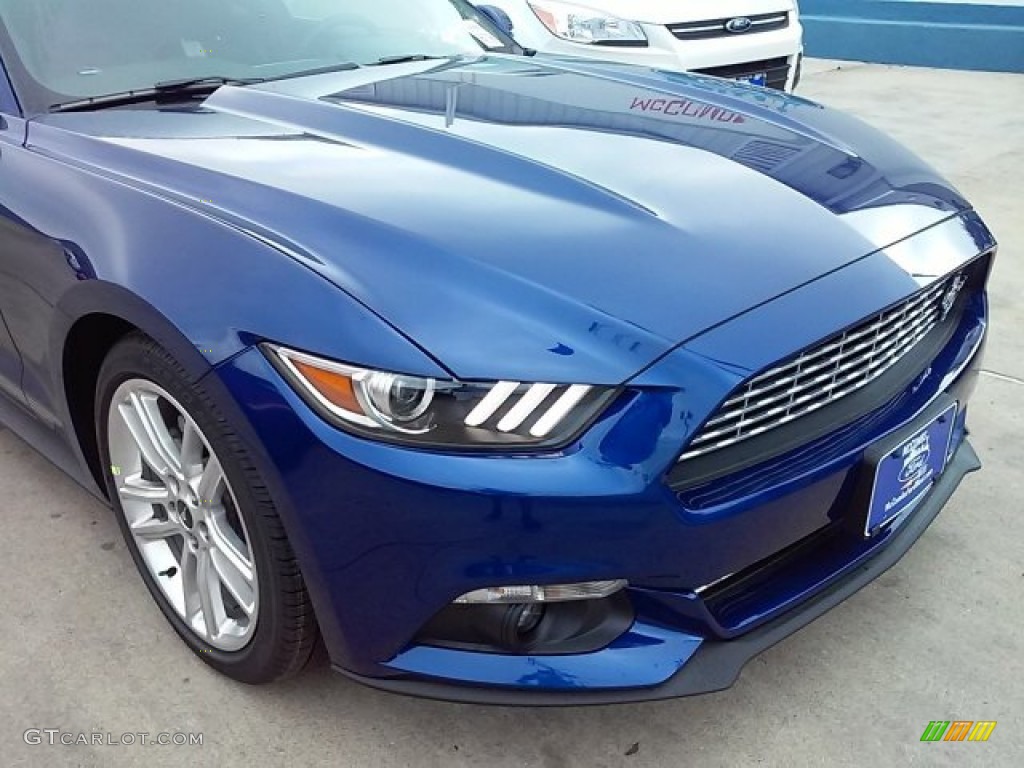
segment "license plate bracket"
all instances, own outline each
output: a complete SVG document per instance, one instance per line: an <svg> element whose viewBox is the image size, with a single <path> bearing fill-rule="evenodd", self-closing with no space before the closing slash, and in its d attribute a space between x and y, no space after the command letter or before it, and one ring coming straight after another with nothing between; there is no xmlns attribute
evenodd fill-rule
<svg viewBox="0 0 1024 768"><path fill-rule="evenodd" d="M903 430L898 434L873 446L865 455L865 460L872 471L871 489L868 497L864 528L864 537L873 536L914 505L927 493L945 468L956 421L958 402L948 400L925 413L909 431Z"/></svg>

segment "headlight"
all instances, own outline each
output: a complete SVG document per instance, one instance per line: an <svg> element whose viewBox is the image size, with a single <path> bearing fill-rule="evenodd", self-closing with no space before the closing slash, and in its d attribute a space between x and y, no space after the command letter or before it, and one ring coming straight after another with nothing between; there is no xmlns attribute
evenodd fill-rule
<svg viewBox="0 0 1024 768"><path fill-rule="evenodd" d="M647 37L638 23L613 16L601 11L583 6L551 0L529 0L529 4L534 13L553 35L563 39L582 44L647 46Z"/></svg>
<svg viewBox="0 0 1024 768"><path fill-rule="evenodd" d="M526 383L507 381L481 383L430 379L361 368L332 361L267 343L264 347L267 356L310 405L331 422L344 429L380 439L427 446L465 448L510 448L547 447L567 442L588 425L608 404L618 390L580 384Z"/></svg>

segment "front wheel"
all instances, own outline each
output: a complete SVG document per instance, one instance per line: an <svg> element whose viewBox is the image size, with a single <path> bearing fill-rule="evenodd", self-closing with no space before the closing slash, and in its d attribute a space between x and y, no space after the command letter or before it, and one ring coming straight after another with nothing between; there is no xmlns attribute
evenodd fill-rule
<svg viewBox="0 0 1024 768"><path fill-rule="evenodd" d="M178 634L202 660L227 675L247 683L264 683L296 673L308 662L318 631L301 573L271 499L243 445L200 385L192 385L179 363L151 339L133 333L114 346L101 367L96 394L97 435L110 498L129 549L151 594Z"/></svg>

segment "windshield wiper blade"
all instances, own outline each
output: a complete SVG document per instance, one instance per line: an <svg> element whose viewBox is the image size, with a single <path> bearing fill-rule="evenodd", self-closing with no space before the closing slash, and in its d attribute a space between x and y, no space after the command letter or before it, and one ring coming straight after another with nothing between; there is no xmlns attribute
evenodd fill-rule
<svg viewBox="0 0 1024 768"><path fill-rule="evenodd" d="M163 93L194 92L198 90L213 89L225 85L249 85L264 82L264 78L235 78L219 76L210 76L206 77L198 77L174 79L159 82L154 85L152 89Z"/></svg>
<svg viewBox="0 0 1024 768"><path fill-rule="evenodd" d="M206 95L225 85L248 85L264 82L265 78L235 78L215 76L205 77L184 78L159 82L150 87L97 96L57 104L50 106L50 112L63 112L86 111L149 102L168 103L182 99L189 99L202 95Z"/></svg>
<svg viewBox="0 0 1024 768"><path fill-rule="evenodd" d="M333 64L304 70L300 70L269 78L265 82L274 82L284 80L331 73L361 69L360 65L354 62L341 62Z"/></svg>
<svg viewBox="0 0 1024 768"><path fill-rule="evenodd" d="M386 56L378 59L371 66L396 64L410 62L449 59L453 56L445 56L421 54L403 54L401 55Z"/></svg>

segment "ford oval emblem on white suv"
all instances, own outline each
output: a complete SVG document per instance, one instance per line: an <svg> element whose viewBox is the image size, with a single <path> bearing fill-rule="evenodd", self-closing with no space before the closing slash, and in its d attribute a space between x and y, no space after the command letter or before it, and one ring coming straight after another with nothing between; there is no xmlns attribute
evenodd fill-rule
<svg viewBox="0 0 1024 768"><path fill-rule="evenodd" d="M750 18L746 17L737 17L726 22L725 27L726 30L732 33L743 33L749 31L752 26L752 22Z"/></svg>

